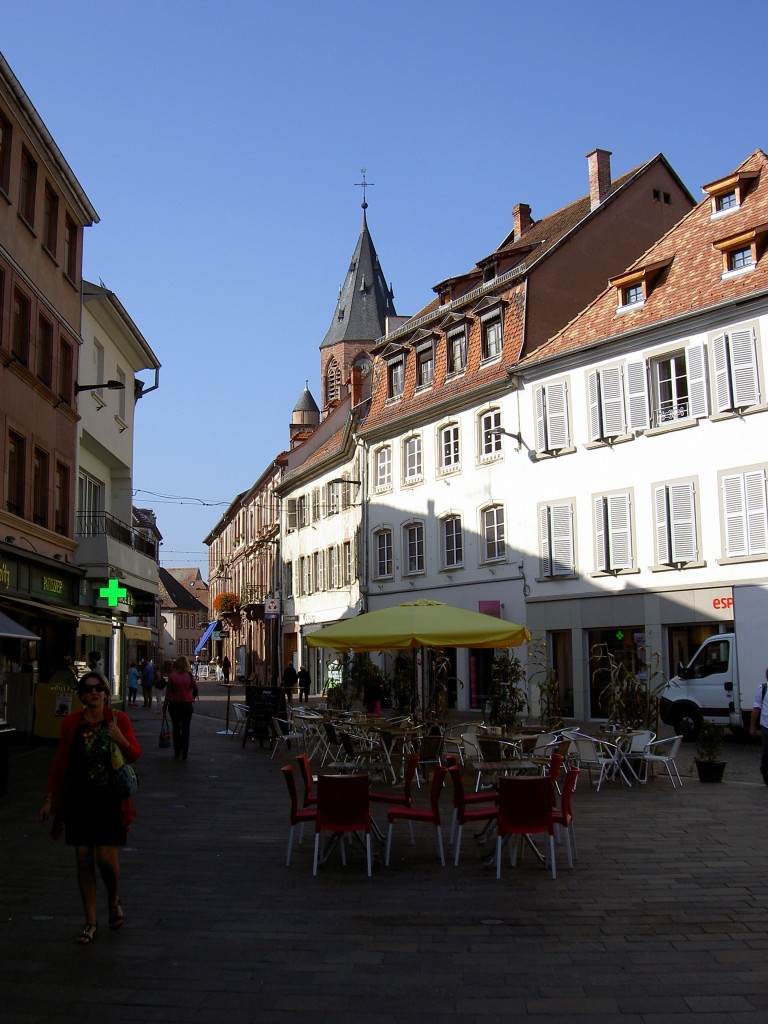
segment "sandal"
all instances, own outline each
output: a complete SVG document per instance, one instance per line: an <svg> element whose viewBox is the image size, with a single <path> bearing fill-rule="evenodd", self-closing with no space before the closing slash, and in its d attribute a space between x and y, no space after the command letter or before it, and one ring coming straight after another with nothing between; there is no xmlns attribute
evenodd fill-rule
<svg viewBox="0 0 768 1024"><path fill-rule="evenodd" d="M124 916L121 905L119 900L110 907L109 920L109 926L112 931L115 931L122 927L124 920Z"/></svg>
<svg viewBox="0 0 768 1024"><path fill-rule="evenodd" d="M87 923L84 927L81 933L76 936L75 941L77 944L88 945L95 941L97 927L96 923L91 924Z"/></svg>

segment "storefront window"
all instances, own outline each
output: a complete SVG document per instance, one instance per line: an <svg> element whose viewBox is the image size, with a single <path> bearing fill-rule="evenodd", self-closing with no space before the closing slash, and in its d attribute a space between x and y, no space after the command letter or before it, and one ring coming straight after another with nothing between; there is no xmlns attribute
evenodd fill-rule
<svg viewBox="0 0 768 1024"><path fill-rule="evenodd" d="M587 640L590 671L589 714L592 719L608 718L608 709L603 692L610 681L609 665L606 655L613 657L616 661L640 679L647 678L645 631L643 626L635 625L587 631Z"/></svg>

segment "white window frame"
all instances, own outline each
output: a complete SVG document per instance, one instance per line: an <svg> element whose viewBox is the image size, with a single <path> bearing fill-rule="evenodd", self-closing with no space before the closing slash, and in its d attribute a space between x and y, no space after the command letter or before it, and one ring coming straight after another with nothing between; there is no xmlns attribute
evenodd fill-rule
<svg viewBox="0 0 768 1024"><path fill-rule="evenodd" d="M441 560L443 569L450 570L464 567L464 544L462 519L460 515L451 513L440 519L441 533Z"/></svg>
<svg viewBox="0 0 768 1024"><path fill-rule="evenodd" d="M571 447L568 408L568 390L567 381L562 380L540 385L535 392L536 416L536 451L540 454L555 454Z"/></svg>
<svg viewBox="0 0 768 1024"><path fill-rule="evenodd" d="M661 484L654 487L654 515L657 564L681 567L688 563L697 562L699 557L696 499L694 481L688 481Z"/></svg>
<svg viewBox="0 0 768 1024"><path fill-rule="evenodd" d="M392 445L386 444L376 449L375 456L375 468L376 490L381 491L388 489L392 487Z"/></svg>
<svg viewBox="0 0 768 1024"><path fill-rule="evenodd" d="M394 574L393 530L389 527L381 527L374 531L375 579L392 579ZM385 557L382 564L382 553Z"/></svg>
<svg viewBox="0 0 768 1024"><path fill-rule="evenodd" d="M332 545L327 548L327 555L328 571L327 575L328 581L328 589L339 589L340 585L339 576L338 549L336 545Z"/></svg>
<svg viewBox="0 0 768 1024"><path fill-rule="evenodd" d="M505 524L505 509L503 503L494 503L481 510L481 531L482 555L481 562L485 563L503 561L506 557Z"/></svg>
<svg viewBox="0 0 768 1024"><path fill-rule="evenodd" d="M714 336L711 341L714 372L714 386L715 408L718 414L733 412L760 404L760 386L757 355L756 333L753 327L732 330Z"/></svg>
<svg viewBox="0 0 768 1024"><path fill-rule="evenodd" d="M492 408L485 410L478 414L479 457L481 461L488 461L501 457L503 449L502 444L502 437L500 433L493 434L493 430L501 430L501 408Z"/></svg>
<svg viewBox="0 0 768 1024"><path fill-rule="evenodd" d="M608 573L629 571L634 568L632 508L632 494L628 490L593 497L595 554L595 571Z"/></svg>
<svg viewBox="0 0 768 1024"><path fill-rule="evenodd" d="M314 570L315 588L318 592L326 590L325 557L325 552L321 550L314 553Z"/></svg>
<svg viewBox="0 0 768 1024"><path fill-rule="evenodd" d="M422 482L423 477L423 462L422 439L420 434L411 434L403 440L403 480L406 485Z"/></svg>
<svg viewBox="0 0 768 1024"><path fill-rule="evenodd" d="M423 575L425 572L425 532L424 523L419 520L413 520L403 525L403 552L404 576Z"/></svg>
<svg viewBox="0 0 768 1024"><path fill-rule="evenodd" d="M746 558L768 554L768 498L766 492L766 471L764 466L739 472L723 472L720 480L725 558Z"/></svg>
<svg viewBox="0 0 768 1024"><path fill-rule="evenodd" d="M338 489L340 485L336 483L329 482L325 484L326 490L326 516L336 515L340 509L340 494Z"/></svg>
<svg viewBox="0 0 768 1024"><path fill-rule="evenodd" d="M540 577L545 578L573 576L575 572L574 502L570 500L539 505Z"/></svg>
<svg viewBox="0 0 768 1024"><path fill-rule="evenodd" d="M457 421L441 426L438 430L439 457L438 461L439 469L442 474L457 472L461 467L461 459L460 428Z"/></svg>
<svg viewBox="0 0 768 1024"><path fill-rule="evenodd" d="M342 560L343 582L343 586L350 586L354 577L353 550L351 541L344 541L342 548Z"/></svg>

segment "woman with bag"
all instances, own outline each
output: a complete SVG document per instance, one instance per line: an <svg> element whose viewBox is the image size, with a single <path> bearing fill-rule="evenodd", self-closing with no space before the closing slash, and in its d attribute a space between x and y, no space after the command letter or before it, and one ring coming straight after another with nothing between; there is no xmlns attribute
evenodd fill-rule
<svg viewBox="0 0 768 1024"><path fill-rule="evenodd" d="M191 671L190 663L186 657L180 656L173 662L173 670L168 677L163 712L167 709L172 725L174 758L186 760L188 755L190 727L194 701L199 698L198 686Z"/></svg>
<svg viewBox="0 0 768 1024"><path fill-rule="evenodd" d="M120 900L120 873L118 847L125 845L129 826L136 816L130 798L118 792L114 780L113 761L135 762L142 753L128 716L122 712L114 712L107 707L108 684L101 672L89 671L78 681L78 694L85 707L63 718L59 745L50 773L46 799L38 814L41 824L53 813L54 823L51 835L56 839L64 829L66 844L75 847L78 884L85 913L85 926L75 939L79 944L88 945L94 941L97 929L97 870L107 888L109 929L116 930L125 922Z"/></svg>

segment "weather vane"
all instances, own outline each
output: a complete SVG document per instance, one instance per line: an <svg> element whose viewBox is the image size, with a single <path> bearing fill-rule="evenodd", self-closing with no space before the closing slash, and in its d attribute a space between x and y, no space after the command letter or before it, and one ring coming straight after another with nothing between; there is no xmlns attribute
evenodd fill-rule
<svg viewBox="0 0 768 1024"><path fill-rule="evenodd" d="M363 191L363 197L362 208L365 210L368 206L366 199L366 189L374 184L366 181L366 168L361 168L362 181L359 183L355 183L357 187L362 187Z"/></svg>

